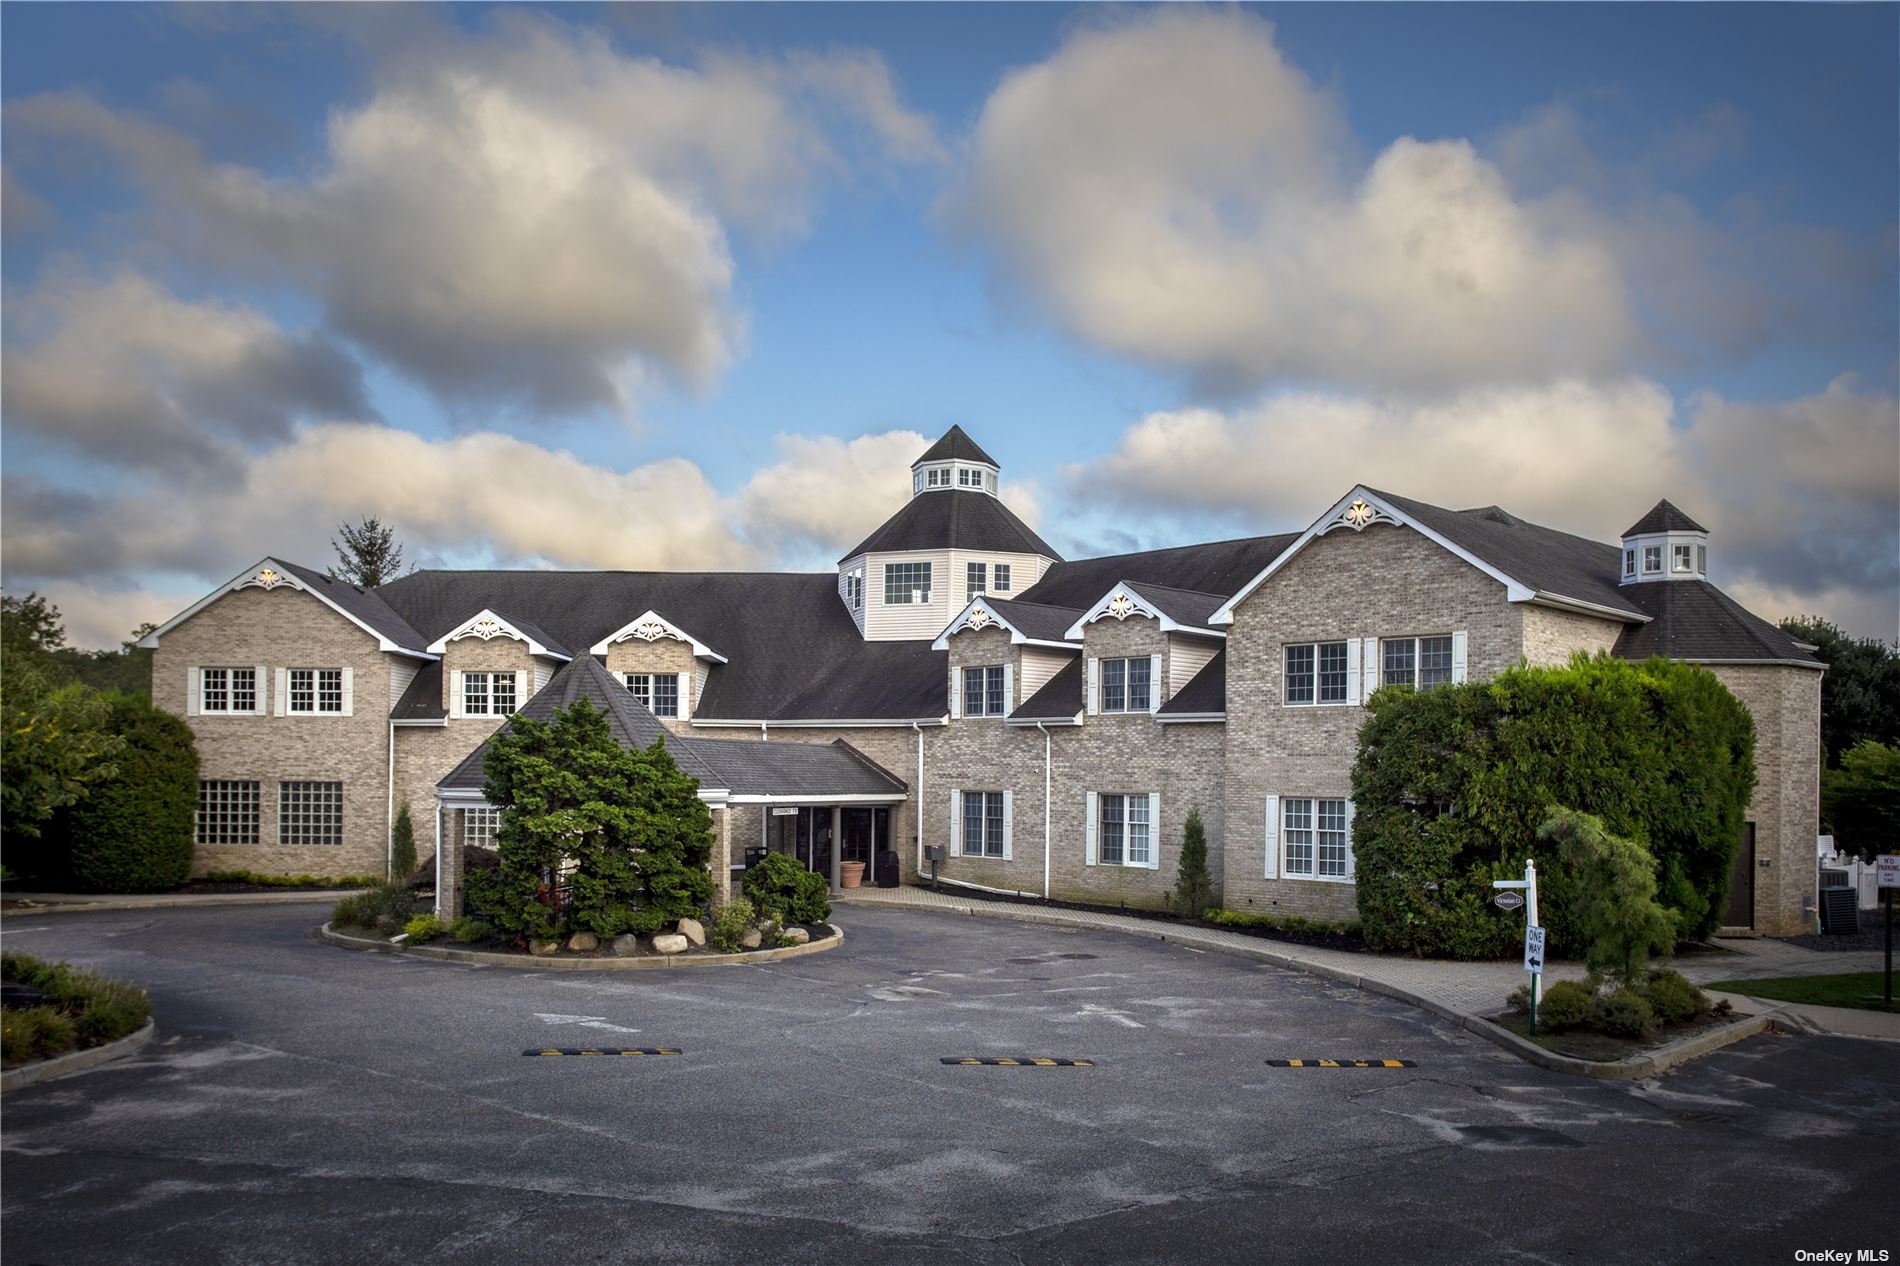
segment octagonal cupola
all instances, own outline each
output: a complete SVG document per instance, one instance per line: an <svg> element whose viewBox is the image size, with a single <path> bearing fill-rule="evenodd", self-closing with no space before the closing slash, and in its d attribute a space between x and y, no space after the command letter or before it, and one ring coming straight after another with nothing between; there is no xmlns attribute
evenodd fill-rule
<svg viewBox="0 0 1900 1266"><path fill-rule="evenodd" d="M1622 534L1621 583L1625 585L1661 581L1706 580L1708 564L1708 531L1665 498Z"/></svg>
<svg viewBox="0 0 1900 1266"><path fill-rule="evenodd" d="M933 491L960 489L997 495L1000 467L958 426L954 425L912 465L913 496Z"/></svg>

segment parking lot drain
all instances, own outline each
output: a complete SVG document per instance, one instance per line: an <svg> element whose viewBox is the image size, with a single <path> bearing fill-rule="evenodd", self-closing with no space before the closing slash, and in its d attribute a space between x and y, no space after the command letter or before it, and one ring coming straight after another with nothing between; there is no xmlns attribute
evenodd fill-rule
<svg viewBox="0 0 1900 1266"><path fill-rule="evenodd" d="M523 1056L538 1057L579 1056L677 1056L683 1053L681 1049L671 1048L533 1048L522 1051Z"/></svg>
<svg viewBox="0 0 1900 1266"><path fill-rule="evenodd" d="M1094 1060L1070 1059L1043 1057L1012 1057L990 1058L966 1057L943 1057L940 1061L944 1065L966 1066L1043 1067L1094 1067Z"/></svg>
<svg viewBox="0 0 1900 1266"><path fill-rule="evenodd" d="M1293 1068L1315 1067L1322 1068L1406 1068L1417 1067L1414 1061L1390 1059L1356 1059L1342 1060L1320 1059L1280 1059L1265 1061L1269 1066Z"/></svg>

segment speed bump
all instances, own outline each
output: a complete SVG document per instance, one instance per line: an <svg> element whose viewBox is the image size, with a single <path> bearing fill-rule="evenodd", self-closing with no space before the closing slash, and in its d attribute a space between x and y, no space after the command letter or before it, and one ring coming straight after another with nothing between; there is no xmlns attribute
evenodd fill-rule
<svg viewBox="0 0 1900 1266"><path fill-rule="evenodd" d="M1047 1067L1094 1067L1093 1060L1043 1057L1003 1057L991 1058L969 1057L942 1057L940 1061L943 1065L966 1066Z"/></svg>
<svg viewBox="0 0 1900 1266"><path fill-rule="evenodd" d="M1278 1059L1265 1061L1269 1066L1295 1068L1311 1067L1328 1068L1406 1068L1417 1067L1414 1061L1391 1059L1348 1059L1344 1060L1324 1059Z"/></svg>
<svg viewBox="0 0 1900 1266"><path fill-rule="evenodd" d="M539 1057L582 1056L677 1056L683 1054L682 1050L673 1048L531 1048L523 1051L522 1056Z"/></svg>

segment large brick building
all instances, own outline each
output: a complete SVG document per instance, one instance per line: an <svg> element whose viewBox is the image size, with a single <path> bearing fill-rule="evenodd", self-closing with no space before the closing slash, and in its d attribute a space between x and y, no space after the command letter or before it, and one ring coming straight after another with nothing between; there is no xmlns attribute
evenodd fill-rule
<svg viewBox="0 0 1900 1266"><path fill-rule="evenodd" d="M1349 771L1364 700L1378 687L1484 679L1515 663L1560 664L1578 650L1641 658L1659 654L1708 666L1754 713L1760 778L1738 855L1727 923L1776 935L1803 931L1814 880L1821 666L1806 648L1708 583L1708 532L1664 501L1610 545L1534 525L1494 506L1453 511L1358 486L1298 533L1067 562L1000 501L998 465L957 427L915 462L910 502L826 574L427 571L366 591L286 561L266 558L152 634L155 700L190 719L203 759L198 866L338 874L382 871L395 807L406 800L444 862L439 898L455 903L457 844L489 837L496 811L482 800L479 749L514 711L546 712L584 695L607 705L624 742L646 742L663 730L719 824L719 864L737 870L748 847L783 850L836 879L844 864L892 851L906 877L924 869L927 846L943 847L942 876L959 883L1103 904L1160 905L1173 882L1184 818L1197 808L1206 820L1217 887L1229 908L1339 919L1354 908Z"/></svg>

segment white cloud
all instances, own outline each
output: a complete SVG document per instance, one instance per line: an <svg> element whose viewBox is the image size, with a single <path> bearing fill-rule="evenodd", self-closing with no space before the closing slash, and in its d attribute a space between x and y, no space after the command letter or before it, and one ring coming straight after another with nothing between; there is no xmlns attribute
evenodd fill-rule
<svg viewBox="0 0 1900 1266"><path fill-rule="evenodd" d="M142 623L160 624L181 612L203 596L203 591L179 591L142 588L119 589L93 586L82 582L62 581L39 587L38 592L60 610L68 645L81 649L118 649Z"/></svg>
<svg viewBox="0 0 1900 1266"><path fill-rule="evenodd" d="M754 474L736 498L735 515L749 538L763 546L770 542L817 546L835 556L854 545L904 506L910 494L910 467L929 446L930 440L914 430L896 430L852 439L782 435L777 437L778 461Z"/></svg>
<svg viewBox="0 0 1900 1266"><path fill-rule="evenodd" d="M1068 330L1113 352L1231 382L1256 382L1272 376L1410 386L1607 371L1631 349L1635 328L1616 263L1602 244L1584 235L1557 233L1516 200L1501 174L1466 142L1400 138L1359 174L1340 170L1346 135L1338 106L1281 56L1270 24L1243 11L1162 8L1078 30L1050 60L1010 74L989 99L975 132L967 186L950 205L995 250L999 275L1029 291Z"/></svg>

